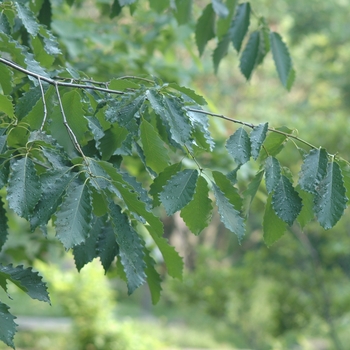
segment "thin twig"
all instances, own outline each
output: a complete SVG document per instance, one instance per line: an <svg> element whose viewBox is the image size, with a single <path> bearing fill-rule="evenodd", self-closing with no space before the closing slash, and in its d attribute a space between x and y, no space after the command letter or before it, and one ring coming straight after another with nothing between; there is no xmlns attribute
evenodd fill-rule
<svg viewBox="0 0 350 350"><path fill-rule="evenodd" d="M41 80L40 76L38 79L38 80L41 92L43 102L44 114L43 120L40 129L40 131L42 131L46 122L47 116L47 107L46 103L45 96Z"/></svg>

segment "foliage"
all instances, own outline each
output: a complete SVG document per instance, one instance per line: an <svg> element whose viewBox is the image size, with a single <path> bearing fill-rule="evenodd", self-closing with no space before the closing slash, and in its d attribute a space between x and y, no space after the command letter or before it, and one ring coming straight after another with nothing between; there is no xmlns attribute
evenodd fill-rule
<svg viewBox="0 0 350 350"><path fill-rule="evenodd" d="M283 235L287 227L298 221L303 224L306 216L315 217L324 229L332 228L342 216L348 200L350 171L348 164L336 155L332 155L298 137L295 132L285 127L274 129L266 123L256 125L203 110L206 100L191 89L153 77L119 76L104 82L96 81L69 61L74 44L70 48L64 34L62 47L50 28L56 26L52 13L64 5L48 0L30 2L1 2L0 51L1 92L0 99L1 126L0 131L0 185L7 190L0 209L1 247L8 237L7 216L13 213L29 221L32 231L39 230L46 236L48 224L54 226L57 238L67 251L72 249L78 271L98 256L106 272L116 257L118 273L127 283L129 294L146 281L150 287L153 302L157 302L161 291L160 278L154 259L155 246L160 251L171 276L181 278L182 259L162 236L163 224L159 217L160 205L169 216L179 211L190 229L197 235L209 224L214 198L223 224L242 241L245 230L245 221L251 204L264 177L268 195L263 224L265 242L270 245ZM288 50L279 33L270 31L263 17L256 17L257 29L247 38L252 12L250 3L212 1L205 7L196 24L195 35L199 53L203 53L209 41L214 39L218 42L213 54L215 71L228 51L231 42L240 57L240 68L246 79L250 79L253 71L270 49L282 84L289 90L294 82L294 71ZM203 167L206 154L215 152L215 142L209 132L209 116L242 125L227 140L225 148L233 161L222 171L209 164ZM46 289L35 273L18 273L24 268L0 266L15 273L6 272L3 280L9 279L33 297L48 301ZM282 166L277 157L288 141L294 141L304 156L297 187L289 169ZM159 1L149 1L151 9L160 13L170 11L180 25L191 21L191 2L177 1L161 6ZM2 304L0 339L12 347L15 324L7 306ZM250 162L258 165L259 169L243 194L236 188L237 174ZM121 14L129 4L131 12L137 12L137 2L114 0L109 14L112 18ZM34 296L31 288L33 284L40 290ZM311 197L307 206L305 198L309 193ZM6 281L0 284L6 291ZM142 169L142 176L134 169Z"/></svg>

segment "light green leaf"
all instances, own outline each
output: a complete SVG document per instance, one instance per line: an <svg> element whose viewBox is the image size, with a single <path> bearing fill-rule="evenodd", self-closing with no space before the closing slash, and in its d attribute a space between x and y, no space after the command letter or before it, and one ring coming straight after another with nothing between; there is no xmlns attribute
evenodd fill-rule
<svg viewBox="0 0 350 350"><path fill-rule="evenodd" d="M172 215L173 214L184 207L192 200L194 193L198 176L198 171L196 170L186 169L179 172L171 177L164 187L162 192L160 194L160 199L168 215Z"/></svg>
<svg viewBox="0 0 350 350"><path fill-rule="evenodd" d="M3 204L2 199L0 196L0 252L6 241L8 236L8 226L7 224L8 220L6 215L6 211L4 207L4 202Z"/></svg>
<svg viewBox="0 0 350 350"><path fill-rule="evenodd" d="M114 231L114 227L112 225L110 220L109 222L105 223L104 228L100 229L98 238L97 247L97 252L106 273L109 268L116 257L119 253L119 248L118 244L116 240L116 235Z"/></svg>
<svg viewBox="0 0 350 350"><path fill-rule="evenodd" d="M301 199L303 204L302 209L300 213L297 218L298 223L300 224L301 228L304 228L314 217L313 207L314 197L312 194L305 191L301 189L301 188L299 184L296 188L296 189Z"/></svg>
<svg viewBox="0 0 350 350"><path fill-rule="evenodd" d="M159 301L161 292L162 291L161 284L161 278L158 272L156 271L155 266L156 264L154 260L150 255L150 252L145 247L144 252L145 256L144 258L146 265L146 267L145 272L147 277L147 281L151 294L152 304L155 305Z"/></svg>
<svg viewBox="0 0 350 350"><path fill-rule="evenodd" d="M175 83L170 83L168 86L171 88L176 90L182 93L200 105L206 105L207 103L203 96L198 95L195 91L189 88L182 86L179 85Z"/></svg>
<svg viewBox="0 0 350 350"><path fill-rule="evenodd" d="M146 160L146 164L152 169L156 172L159 173L165 169L168 165L170 160L168 155L168 151L163 142L160 138L159 135L152 125L144 119L141 124L140 128L142 145L143 145L143 149Z"/></svg>
<svg viewBox="0 0 350 350"><path fill-rule="evenodd" d="M181 216L189 229L197 236L203 229L207 227L211 218L212 210L212 202L208 195L209 189L206 181L201 175L197 181L195 192L193 198L181 211Z"/></svg>
<svg viewBox="0 0 350 350"><path fill-rule="evenodd" d="M223 17L219 17L217 21L216 35L219 40L221 40L224 35L226 34L229 29L235 12L236 6L236 0L226 0L226 6L229 11L228 15L224 19Z"/></svg>
<svg viewBox="0 0 350 350"><path fill-rule="evenodd" d="M223 58L227 55L229 46L231 39L230 32L227 32L222 38L219 42L213 53L213 59L214 69L215 73L217 73L220 62Z"/></svg>
<svg viewBox="0 0 350 350"><path fill-rule="evenodd" d="M302 208L302 202L297 192L293 187L291 181L285 176L283 174L274 190L272 197L272 205L278 217L291 226L299 214Z"/></svg>
<svg viewBox="0 0 350 350"><path fill-rule="evenodd" d="M161 203L159 199L159 194L162 192L163 188L167 182L172 176L180 171L181 167L181 163L176 163L164 169L164 171L159 174L154 180L150 187L150 194L153 198L153 203L154 207L158 207Z"/></svg>
<svg viewBox="0 0 350 350"><path fill-rule="evenodd" d="M233 45L238 52L240 51L243 40L248 30L250 22L250 2L246 2L238 5L237 11L234 19L231 26L230 31L230 35Z"/></svg>
<svg viewBox="0 0 350 350"><path fill-rule="evenodd" d="M185 24L189 22L191 18L192 14L192 10L193 0L175 0L176 8L174 15L179 25Z"/></svg>
<svg viewBox="0 0 350 350"><path fill-rule="evenodd" d="M273 191L280 181L281 179L281 168L279 162L276 158L270 156L266 159L265 166L265 176L266 188L269 195L272 191Z"/></svg>
<svg viewBox="0 0 350 350"><path fill-rule="evenodd" d="M38 202L41 196L41 187L38 175L37 175L33 161L28 157L24 157L14 162L11 166L11 170L8 184L7 197L9 207L15 211L18 215L27 219L31 216L35 206Z"/></svg>
<svg viewBox="0 0 350 350"><path fill-rule="evenodd" d="M17 101L15 108L16 114L16 115L20 121L21 120L29 114L32 109L36 106L41 99L42 95L39 87L35 88L32 88L21 96ZM41 108L41 112L43 112L42 103L40 106Z"/></svg>
<svg viewBox="0 0 350 350"><path fill-rule="evenodd" d="M220 17L226 18L229 14L229 11L225 4L224 4L222 0L212 0L212 6L216 14Z"/></svg>
<svg viewBox="0 0 350 350"><path fill-rule="evenodd" d="M7 345L15 349L15 346L13 342L14 336L16 332L16 330L17 324L13 321L17 318L9 312L9 307L5 304L1 302L0 303L0 340L4 342Z"/></svg>
<svg viewBox="0 0 350 350"><path fill-rule="evenodd" d="M282 83L286 88L288 90L290 90L294 82L295 74L292 64L292 61L288 49L286 45L282 40L281 36L275 32L271 32L270 35L271 48L274 60L279 77Z"/></svg>
<svg viewBox="0 0 350 350"><path fill-rule="evenodd" d="M310 193L316 194L318 185L321 180L325 177L327 169L328 157L326 150L322 148L317 149L313 149L306 155L304 159L299 176L299 183L302 189Z"/></svg>
<svg viewBox="0 0 350 350"><path fill-rule="evenodd" d="M249 211L251 203L255 196L261 183L264 174L264 170L262 170L255 175L253 179L249 184L247 188L243 193L243 210L244 216L248 216Z"/></svg>
<svg viewBox="0 0 350 350"><path fill-rule="evenodd" d="M0 81L0 84L2 88L4 95L8 95L12 92L13 88L12 86L13 82L13 71L3 64L0 64L0 76L2 77ZM0 106L3 106L3 103L0 102ZM1 13L0 15L0 23L1 21Z"/></svg>
<svg viewBox="0 0 350 350"><path fill-rule="evenodd" d="M118 0L120 5L120 6L124 7L122 6L127 6L132 4L135 3L136 0Z"/></svg>
<svg viewBox="0 0 350 350"><path fill-rule="evenodd" d="M252 157L256 160L258 158L260 151L262 145L265 140L268 128L268 123L262 123L255 127L254 127L250 134L251 150Z"/></svg>
<svg viewBox="0 0 350 350"><path fill-rule="evenodd" d="M17 10L17 14L20 19L21 19L24 26L30 35L34 36L34 37L38 34L39 28L39 26L34 15L30 9L20 2L15 1L15 6Z"/></svg>
<svg viewBox="0 0 350 350"><path fill-rule="evenodd" d="M220 215L221 220L227 229L228 229L232 232L237 235L239 242L240 242L244 235L245 229L244 221L239 212L233 206L220 189L215 183L212 183L217 206L218 206L218 211Z"/></svg>
<svg viewBox="0 0 350 350"><path fill-rule="evenodd" d="M0 94L0 112L2 112L9 116L11 118L15 117L14 116L14 107L12 102L12 98L9 96L5 96Z"/></svg>
<svg viewBox="0 0 350 350"><path fill-rule="evenodd" d="M287 227L287 224L277 216L271 204L272 198L271 193L268 197L265 209L263 220L263 234L264 240L267 246L270 246L284 235Z"/></svg>
<svg viewBox="0 0 350 350"><path fill-rule="evenodd" d="M323 228L328 229L332 228L339 220L343 214L348 200L346 196L346 190L344 186L343 177L339 165L335 162L328 162L327 171L325 177L319 182L318 189L315 195L314 202L314 211L318 221Z"/></svg>
<svg viewBox="0 0 350 350"><path fill-rule="evenodd" d="M168 274L172 277L177 279L182 280L183 268L184 264L182 259L177 252L173 246L169 245L166 239L162 237L155 234L153 230L150 230L150 227L146 226L146 227L150 234L160 251L162 255L167 268Z"/></svg>
<svg viewBox="0 0 350 350"><path fill-rule="evenodd" d="M342 159L337 159L337 163L339 164L342 174L343 178L344 186L346 189L346 194L347 198L350 198L350 164L346 161Z"/></svg>
<svg viewBox="0 0 350 350"><path fill-rule="evenodd" d="M266 55L270 50L270 30L268 26L264 17L260 17L259 21L261 27L259 33L260 38L259 40L259 44L258 53L256 61L256 65L258 65L262 63Z"/></svg>
<svg viewBox="0 0 350 350"><path fill-rule="evenodd" d="M240 70L247 80L249 80L256 64L258 53L259 48L260 36L258 31L254 31L250 36L248 41L244 49L240 58Z"/></svg>
<svg viewBox="0 0 350 350"><path fill-rule="evenodd" d="M128 89L138 89L139 87L140 86L136 83L130 80L124 79L113 79L109 82L108 87L109 89L122 91Z"/></svg>
<svg viewBox="0 0 350 350"><path fill-rule="evenodd" d="M209 41L215 37L215 21L216 17L213 8L212 4L208 4L203 11L196 24L195 33L195 38L200 57L203 53L206 45Z"/></svg>
<svg viewBox="0 0 350 350"><path fill-rule="evenodd" d="M250 159L251 153L251 146L250 139L248 134L242 126L241 128L237 129L235 133L229 137L226 143L226 147L229 153L234 159L238 166L246 163Z"/></svg>
<svg viewBox="0 0 350 350"><path fill-rule="evenodd" d="M128 293L129 295L144 282L146 278L145 271L146 266L143 260L144 254L143 250L144 248L140 237L134 229L129 224L127 216L121 212L121 208L112 202L109 203L109 213L111 222L114 229L115 238L119 248L118 256L119 256L125 272L127 279Z"/></svg>
<svg viewBox="0 0 350 350"><path fill-rule="evenodd" d="M85 184L80 184L76 182L72 182L68 188L66 194L60 207L56 213L56 218L55 225L57 238L61 241L67 250L84 242L88 236L90 231L90 226L92 219L92 210L91 197L88 188Z"/></svg>

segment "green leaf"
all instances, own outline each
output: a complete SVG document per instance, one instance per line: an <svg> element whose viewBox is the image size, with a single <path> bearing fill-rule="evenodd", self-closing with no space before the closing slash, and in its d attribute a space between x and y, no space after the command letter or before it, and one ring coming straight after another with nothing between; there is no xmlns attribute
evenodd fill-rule
<svg viewBox="0 0 350 350"><path fill-rule="evenodd" d="M272 205L278 217L291 226L299 214L302 208L302 202L297 192L293 187L291 181L285 176L283 174L274 190L272 197Z"/></svg>
<svg viewBox="0 0 350 350"><path fill-rule="evenodd" d="M147 281L151 294L152 304L155 305L159 301L162 288L161 287L161 278L158 272L156 271L155 266L156 264L154 260L150 255L150 253L145 247L144 252L145 255L144 259L146 264L146 267L145 272L147 277Z"/></svg>
<svg viewBox="0 0 350 350"><path fill-rule="evenodd" d="M195 190L198 174L197 170L186 169L179 172L171 177L164 187L162 192L160 194L160 199L168 215L172 215L173 214L184 207L192 200Z"/></svg>
<svg viewBox="0 0 350 350"><path fill-rule="evenodd" d="M42 97L41 92L39 87L37 88L32 88L27 92L22 95L17 101L15 108L16 114L16 115L20 121L21 120L28 115L33 108L38 104L38 101L40 101ZM41 107L41 111L43 111L42 104Z"/></svg>
<svg viewBox="0 0 350 350"><path fill-rule="evenodd" d="M171 88L176 90L184 94L195 102L200 105L206 105L207 103L203 96L198 95L195 91L189 88L182 86L179 85L175 83L170 83L168 86Z"/></svg>
<svg viewBox="0 0 350 350"><path fill-rule="evenodd" d="M144 282L146 278L145 271L145 264L143 260L144 254L143 250L144 248L141 240L138 234L129 224L127 216L121 212L121 208L112 202L109 205L109 209L110 219L114 228L115 238L119 248L119 256L125 272L127 279L128 293L129 295Z"/></svg>
<svg viewBox="0 0 350 350"><path fill-rule="evenodd" d="M260 35L258 31L254 31L250 36L248 41L244 49L240 58L240 70L247 80L249 80L256 64L257 59L259 50Z"/></svg>
<svg viewBox="0 0 350 350"><path fill-rule="evenodd" d="M208 4L203 11L196 24L195 33L195 38L200 57L202 55L206 45L209 41L215 37L215 21L216 17L213 8L212 4Z"/></svg>
<svg viewBox="0 0 350 350"><path fill-rule="evenodd" d="M343 214L348 200L346 196L346 190L344 186L343 177L339 165L335 162L328 162L327 171L325 176L319 183L317 191L314 200L314 211L318 221L323 228L328 229L332 228L339 220Z"/></svg>
<svg viewBox="0 0 350 350"><path fill-rule="evenodd" d="M229 14L229 11L225 4L224 4L222 0L212 0L212 6L216 14L220 17L226 18Z"/></svg>
<svg viewBox="0 0 350 350"><path fill-rule="evenodd" d="M317 188L321 180L325 177L327 169L328 157L326 150L322 148L317 149L312 149L305 157L301 169L299 176L299 183L302 189L307 192L315 194L317 193Z"/></svg>
<svg viewBox="0 0 350 350"><path fill-rule="evenodd" d="M158 207L161 203L159 199L159 194L162 192L163 188L167 182L172 176L180 171L181 167L181 163L175 163L168 167L156 177L150 187L150 194L153 198L153 203L154 207Z"/></svg>
<svg viewBox="0 0 350 350"><path fill-rule="evenodd" d="M257 160L258 157L260 152L261 147L266 138L266 136L268 129L268 123L266 122L267 123L262 123L255 127L253 129L250 134L251 150L251 152L253 159Z"/></svg>
<svg viewBox="0 0 350 350"><path fill-rule="evenodd" d="M175 0L176 9L174 13L174 17L175 17L179 25L185 24L189 22L191 18L192 14L192 10L193 0Z"/></svg>
<svg viewBox="0 0 350 350"><path fill-rule="evenodd" d="M2 112L9 116L11 118L15 117L14 116L14 107L12 102L12 98L9 96L5 96L0 94L0 112Z"/></svg>
<svg viewBox="0 0 350 350"><path fill-rule="evenodd" d="M260 36L259 43L258 53L256 61L256 65L258 65L262 63L266 55L270 50L270 30L268 26L264 17L261 17L259 20L261 28L260 27L259 36Z"/></svg>
<svg viewBox="0 0 350 350"><path fill-rule="evenodd" d="M147 225L146 227L150 234L160 251L162 255L167 268L168 274L172 277L177 279L182 280L183 268L184 264L182 259L177 252L173 246L169 245L166 239L160 236L156 235Z"/></svg>
<svg viewBox="0 0 350 350"><path fill-rule="evenodd" d="M243 218L240 215L239 211L236 210L220 189L215 183L212 183L217 206L218 206L218 211L220 215L221 220L227 229L228 229L232 232L237 235L239 242L240 242L243 236L245 231L244 222Z"/></svg>
<svg viewBox="0 0 350 350"><path fill-rule="evenodd" d="M0 196L0 252L6 241L8 236L8 227L7 222L8 222L6 214L6 211L4 207L4 202L3 204L2 199Z"/></svg>
<svg viewBox="0 0 350 350"><path fill-rule="evenodd" d="M337 159L337 163L339 164L343 176L343 180L344 186L346 189L346 194L347 198L350 198L350 164L346 161L342 159Z"/></svg>
<svg viewBox="0 0 350 350"><path fill-rule="evenodd" d="M116 122L111 128L105 131L103 137L97 141L96 145L102 156L102 160L109 160L116 150L121 147L123 142L126 138L130 132L126 128L122 127L121 128Z"/></svg>
<svg viewBox="0 0 350 350"><path fill-rule="evenodd" d="M13 71L11 70L6 66L2 64L0 64L0 75L2 78L0 82L4 95L8 95L12 92L13 88L12 86L13 82ZM4 104L0 102L0 106L2 106ZM1 21L1 13L0 15L0 23Z"/></svg>
<svg viewBox="0 0 350 350"><path fill-rule="evenodd" d="M229 11L228 15L224 19L223 17L219 17L217 22L216 35L219 40L221 40L224 35L226 34L229 29L235 12L236 6L236 0L226 0L226 6Z"/></svg>
<svg viewBox="0 0 350 350"><path fill-rule="evenodd" d="M80 244L73 247L73 253L76 267L79 272L87 263L88 263L98 256L97 245L98 238L103 228L104 223L102 218L94 217L91 226L90 234L89 235L84 242Z"/></svg>
<svg viewBox="0 0 350 350"><path fill-rule="evenodd" d="M181 216L189 229L197 236L203 229L207 227L211 218L212 210L212 202L208 195L209 189L206 181L201 175L197 181L195 192L193 198L181 211Z"/></svg>
<svg viewBox="0 0 350 350"><path fill-rule="evenodd" d="M62 202L62 198L68 187L71 182L76 175L77 174L71 173L67 173L55 171L53 172L47 172L40 177L40 182L42 185L42 195L40 199L30 220L31 229L33 230L39 226L45 225L56 211L58 207Z"/></svg>
<svg viewBox="0 0 350 350"><path fill-rule="evenodd" d="M90 231L90 226L92 219L92 210L91 197L88 188L85 184L79 184L76 182L72 182L68 188L66 194L60 207L56 213L56 218L55 225L57 238L59 239L67 250L84 242L88 236Z"/></svg>
<svg viewBox="0 0 350 350"><path fill-rule="evenodd" d="M15 211L18 215L27 219L31 216L35 206L38 202L41 196L41 188L39 178L36 173L35 167L33 161L28 157L24 157L14 162L11 166L11 170L8 184L7 197L9 207Z"/></svg>
<svg viewBox="0 0 350 350"><path fill-rule="evenodd" d="M106 273L113 261L119 253L119 248L118 244L116 240L116 236L114 231L114 227L112 226L111 222L107 222L104 227L100 230L98 242L97 247L98 256L99 256L103 267Z"/></svg>
<svg viewBox="0 0 350 350"><path fill-rule="evenodd" d="M1 302L0 303L0 340L4 342L7 345L15 349L15 346L13 342L14 336L16 332L16 330L17 324L13 321L17 318L9 312L9 307L5 304Z"/></svg>
<svg viewBox="0 0 350 350"><path fill-rule="evenodd" d="M109 82L108 87L109 89L116 90L139 89L139 85L136 83L130 80L124 79L113 79Z"/></svg>
<svg viewBox="0 0 350 350"><path fill-rule="evenodd" d="M141 124L140 128L142 145L143 145L143 149L146 160L146 164L152 169L156 172L159 173L165 169L168 165L170 160L168 155L168 151L156 130L155 130L151 124L144 119Z"/></svg>
<svg viewBox="0 0 350 350"><path fill-rule="evenodd" d="M292 87L294 80L295 73L292 65L292 61L287 47L285 43L282 40L281 36L275 32L271 32L270 35L271 48L274 60L279 77L282 83L288 91Z"/></svg>
<svg viewBox="0 0 350 350"><path fill-rule="evenodd" d="M263 220L263 234L264 240L267 246L270 246L284 235L287 227L287 224L277 216L271 204L272 200L271 193L268 197L265 209Z"/></svg>
<svg viewBox="0 0 350 350"><path fill-rule="evenodd" d="M120 14L122 10L122 7L120 5L119 0L114 0L111 8L110 18L112 19Z"/></svg>
<svg viewBox="0 0 350 350"><path fill-rule="evenodd" d="M262 170L255 175L253 179L249 184L247 188L243 193L243 210L244 216L248 216L249 211L251 203L255 196L261 183L264 174L264 170Z"/></svg>
<svg viewBox="0 0 350 350"><path fill-rule="evenodd" d="M231 26L230 30L230 34L233 45L237 51L238 52L240 51L243 40L248 30L248 29L250 22L250 3L248 2L244 2L246 3L239 4L237 10L236 14Z"/></svg>
<svg viewBox="0 0 350 350"><path fill-rule="evenodd" d="M218 171L213 171L212 173L215 183L220 189L223 193L226 198L229 199L230 203L233 205L236 210L240 211L242 206L242 199L237 190L233 185L233 183L222 173Z"/></svg>
<svg viewBox="0 0 350 350"><path fill-rule="evenodd" d="M312 194L305 191L301 189L300 185L299 184L296 188L296 189L299 195L302 200L303 206L301 211L298 217L297 218L298 223L300 224L301 228L304 228L314 217L313 207L314 197Z"/></svg>
<svg viewBox="0 0 350 350"><path fill-rule="evenodd" d="M226 147L229 153L234 159L238 166L246 163L250 159L251 153L251 146L250 139L248 134L242 126L241 128L237 129L235 133L229 137L226 143Z"/></svg>
<svg viewBox="0 0 350 350"><path fill-rule="evenodd" d="M276 187L277 186L281 179L281 168L279 162L276 158L270 156L266 159L265 166L265 176L266 188L269 195Z"/></svg>
<svg viewBox="0 0 350 350"><path fill-rule="evenodd" d="M231 39L230 32L227 32L219 42L213 53L213 59L214 69L215 73L217 73L219 65L222 59L227 55L229 46Z"/></svg>
<svg viewBox="0 0 350 350"><path fill-rule="evenodd" d="M10 35L11 33L11 26L7 17L4 10L2 10L2 12L0 14L0 32L4 33L5 34Z"/></svg>
<svg viewBox="0 0 350 350"><path fill-rule="evenodd" d="M17 14L20 19L21 19L24 26L30 35L34 36L34 37L38 34L39 28L39 26L34 15L31 10L24 5L20 2L15 2L15 6L17 10Z"/></svg>
<svg viewBox="0 0 350 350"><path fill-rule="evenodd" d="M169 7L170 1L168 0L158 1L160 0L149 0L150 6L153 10L160 14L161 13Z"/></svg>

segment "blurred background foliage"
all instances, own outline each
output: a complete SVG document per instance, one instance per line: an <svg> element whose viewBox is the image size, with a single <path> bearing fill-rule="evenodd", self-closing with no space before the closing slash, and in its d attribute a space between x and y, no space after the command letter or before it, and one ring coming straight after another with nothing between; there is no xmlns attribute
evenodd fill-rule
<svg viewBox="0 0 350 350"><path fill-rule="evenodd" d="M350 341L350 253L349 216L345 215L335 228L325 232L315 222L302 229L295 224L273 247L265 247L259 226L262 219L262 204L267 195L261 190L253 203L247 224L248 232L241 246L215 219L208 229L198 237L191 235L178 216L164 219L166 234L184 258L186 266L183 282L168 279L163 285L163 295L158 306L151 306L147 288L142 288L129 298L113 272L105 279L97 265L86 266L80 275L71 271L73 261L63 259L59 247L50 239L53 233L49 231L48 237L39 239L40 232L30 233L24 222L12 219L10 223L11 234L2 258L5 262L9 255L20 263L32 263L37 256L51 262L50 266L38 269L46 272L54 306L45 312L33 301L27 301L24 309L19 295L11 307L17 314L62 316L72 318L74 333L70 334L35 332L19 332L17 339L18 348L55 349L178 349L192 347L218 349L346 349ZM297 75L296 82L290 93L282 89L270 60L266 60L247 84L239 71L239 62L232 48L220 66L218 74L214 76L210 49L199 60L194 38L194 23L178 26L172 14L150 10L147 2L140 1L132 16L126 7L120 16L109 19L110 0L78 1L71 7L59 0L54 0L52 30L58 37L72 68L82 70L98 81L107 81L114 77L126 75L146 76L153 75L169 82L174 81L194 89L206 98L212 111L249 122L268 122L275 127L284 125L297 130L301 137L316 145L321 145L347 159L350 146L349 131L350 94L348 0L338 0L330 2L315 0L253 0L252 5L256 13L265 15L272 28L277 27L289 45ZM197 155L203 167L210 163L213 168L225 168L228 163L223 147L226 138L234 131L233 126L218 120L211 120L212 133L217 142L213 155ZM292 142L278 159L298 173L302 156ZM239 180L240 189L244 191L246 181L254 172L248 166ZM130 162L138 179L144 177L139 167ZM196 16L200 13L205 2L197 0Z"/></svg>

